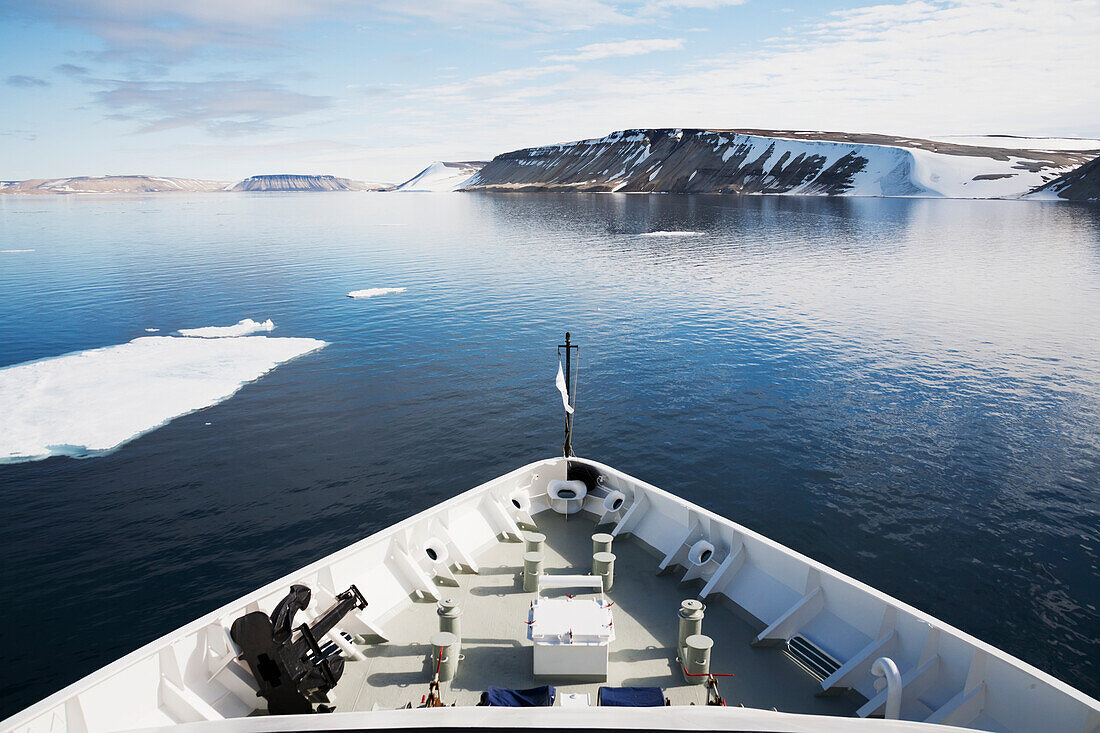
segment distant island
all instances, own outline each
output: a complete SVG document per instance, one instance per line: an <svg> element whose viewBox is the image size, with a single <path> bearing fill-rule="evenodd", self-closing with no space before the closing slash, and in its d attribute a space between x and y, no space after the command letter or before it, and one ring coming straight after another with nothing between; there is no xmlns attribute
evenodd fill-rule
<svg viewBox="0 0 1100 733"><path fill-rule="evenodd" d="M497 156L461 187L464 191L766 194L970 198L1052 198L1096 200L1098 171L1089 164L1100 156L1100 140L982 136L929 139L845 132L693 129L635 129L616 132L602 138L518 150Z"/></svg>
<svg viewBox="0 0 1100 733"><path fill-rule="evenodd" d="M460 187L487 162L479 161L447 162L437 160L405 182L398 184L359 181L330 175L276 174L255 175L236 183L221 181L142 175L83 176L51 179L33 179L18 181L0 181L0 194L26 194L49 195L97 194L193 193L214 192L321 192L344 191L453 191Z"/></svg>
<svg viewBox="0 0 1100 733"><path fill-rule="evenodd" d="M519 193L543 192L791 195L1100 201L1100 139L1030 138L1011 136L961 136L927 139L865 133L740 129L625 129L600 138L517 150L498 155L490 161L435 161L408 180L396 185L353 180L332 175L270 174L252 176L238 183L141 175L58 178L0 182L0 194L126 194L220 192L313 192L358 191L428 192L471 191Z"/></svg>
<svg viewBox="0 0 1100 733"><path fill-rule="evenodd" d="M219 181L140 175L119 175L117 176L85 176L51 179L32 179L21 181L0 181L0 194L89 194L211 192L226 190L231 184Z"/></svg>
<svg viewBox="0 0 1100 733"><path fill-rule="evenodd" d="M232 186L229 190L236 191L265 192L314 191L367 191L388 190L393 188L391 184L362 182L328 175L307 175L275 174L252 176Z"/></svg>

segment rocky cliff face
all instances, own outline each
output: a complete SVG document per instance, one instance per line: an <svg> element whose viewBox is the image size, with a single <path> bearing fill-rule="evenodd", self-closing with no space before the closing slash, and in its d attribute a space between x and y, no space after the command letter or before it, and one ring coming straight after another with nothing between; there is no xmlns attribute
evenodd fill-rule
<svg viewBox="0 0 1100 733"><path fill-rule="evenodd" d="M1037 189L1026 197L1030 199L1062 199L1076 201L1100 201L1100 156L1091 161Z"/></svg>
<svg viewBox="0 0 1100 733"><path fill-rule="evenodd" d="M231 190L236 191L267 192L308 191L348 191L383 190L390 187L385 184L368 183L327 175L300 175L278 174L276 175L261 175L253 176L234 185Z"/></svg>
<svg viewBox="0 0 1100 733"><path fill-rule="evenodd" d="M939 196L969 198L1018 197L1100 155L1100 149L1083 151L1007 149L870 134L752 130L646 129L617 132L602 138L521 150L499 155L463 185L463 190L711 193L894 196Z"/></svg>
<svg viewBox="0 0 1100 733"><path fill-rule="evenodd" d="M54 179L33 179L22 181L0 182L0 193L37 194L140 193L189 192L208 192L225 190L228 184L217 181L134 175L126 176L77 177Z"/></svg>

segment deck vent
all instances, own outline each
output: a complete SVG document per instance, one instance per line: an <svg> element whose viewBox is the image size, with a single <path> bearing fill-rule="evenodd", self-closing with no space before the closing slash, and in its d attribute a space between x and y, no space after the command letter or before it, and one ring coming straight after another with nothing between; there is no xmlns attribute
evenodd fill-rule
<svg viewBox="0 0 1100 733"><path fill-rule="evenodd" d="M788 655L805 670L819 680L824 680L842 666L826 652L802 635L796 635L787 641L785 650Z"/></svg>

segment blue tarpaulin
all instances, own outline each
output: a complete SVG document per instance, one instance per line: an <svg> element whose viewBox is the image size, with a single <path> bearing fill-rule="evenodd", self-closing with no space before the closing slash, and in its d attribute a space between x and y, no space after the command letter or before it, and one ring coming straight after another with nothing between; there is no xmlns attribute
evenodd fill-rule
<svg viewBox="0 0 1100 733"><path fill-rule="evenodd" d="M490 686L483 698L483 704L489 706L512 707L533 707L552 706L556 695L556 689L551 686L544 686L523 690L517 690Z"/></svg>
<svg viewBox="0 0 1100 733"><path fill-rule="evenodd" d="M603 706L634 707L652 707L665 706L665 699L662 688L657 687L599 687L598 705Z"/></svg>

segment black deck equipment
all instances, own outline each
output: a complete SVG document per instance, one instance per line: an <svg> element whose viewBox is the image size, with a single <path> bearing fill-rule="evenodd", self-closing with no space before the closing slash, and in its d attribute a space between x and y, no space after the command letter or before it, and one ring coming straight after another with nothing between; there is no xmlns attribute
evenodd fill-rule
<svg viewBox="0 0 1100 733"><path fill-rule="evenodd" d="M327 693L335 686L343 672L344 660L338 655L324 653L317 641L331 631L351 610L366 608L367 602L355 585L337 595L335 603L312 624L302 624L294 630L293 621L295 614L309 605L311 590L305 585L293 585L285 598L281 600L270 617L262 611L251 612L234 621L229 634L242 651L241 658L246 662L260 688L258 694L267 700L269 713L274 715L312 713L314 703L328 703ZM322 705L317 712L332 710Z"/></svg>

